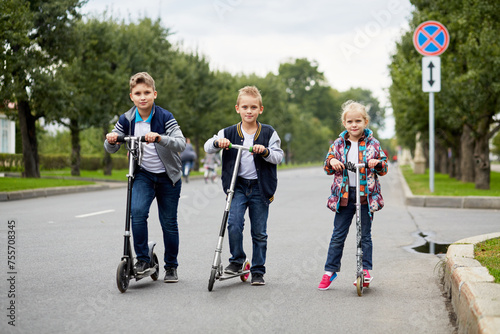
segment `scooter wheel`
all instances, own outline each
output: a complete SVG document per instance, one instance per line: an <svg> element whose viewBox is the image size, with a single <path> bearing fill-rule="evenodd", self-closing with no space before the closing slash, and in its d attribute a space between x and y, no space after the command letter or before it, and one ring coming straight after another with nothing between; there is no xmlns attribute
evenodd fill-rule
<svg viewBox="0 0 500 334"><path fill-rule="evenodd" d="M152 280L155 281L159 278L159 264L157 256L154 252L153 254L153 265L157 266L156 267L156 271L151 275Z"/></svg>
<svg viewBox="0 0 500 334"><path fill-rule="evenodd" d="M119 265L117 269L116 280L119 291L123 293L128 289L129 285L130 277L128 271L128 264L126 260L122 260Z"/></svg>
<svg viewBox="0 0 500 334"><path fill-rule="evenodd" d="M212 268L208 286L208 291L212 291L213 287L216 277L217 270L216 268Z"/></svg>
<svg viewBox="0 0 500 334"><path fill-rule="evenodd" d="M250 262L248 261L246 261L243 266L243 271L251 270L250 269ZM247 281L250 275L250 271L249 273L240 276L241 281L245 282L246 281Z"/></svg>
<svg viewBox="0 0 500 334"><path fill-rule="evenodd" d="M356 282L357 292L358 296L362 297L363 283L363 278L362 276L358 276Z"/></svg>

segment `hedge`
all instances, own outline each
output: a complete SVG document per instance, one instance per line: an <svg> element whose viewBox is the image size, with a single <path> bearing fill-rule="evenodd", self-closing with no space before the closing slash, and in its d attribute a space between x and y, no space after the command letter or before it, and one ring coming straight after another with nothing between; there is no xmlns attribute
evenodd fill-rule
<svg viewBox="0 0 500 334"><path fill-rule="evenodd" d="M71 167L71 160L70 155L56 154L39 155L40 163L40 170L51 170L62 169ZM24 171L23 157L22 154L6 154L2 153L0 156L0 171L20 172ZM97 170L103 168L103 160L102 156L94 155L81 155L80 170ZM128 168L128 161L127 157L121 156L112 157L113 169L124 169Z"/></svg>

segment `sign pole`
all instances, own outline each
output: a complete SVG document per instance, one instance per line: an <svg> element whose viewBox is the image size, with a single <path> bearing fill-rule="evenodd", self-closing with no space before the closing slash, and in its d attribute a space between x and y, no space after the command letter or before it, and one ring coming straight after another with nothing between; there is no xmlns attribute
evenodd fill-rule
<svg viewBox="0 0 500 334"><path fill-rule="evenodd" d="M429 92L429 184L430 192L433 193L434 191L434 183L435 151L434 153L435 147L435 126L434 122L435 118L434 111L434 92Z"/></svg>
<svg viewBox="0 0 500 334"><path fill-rule="evenodd" d="M413 37L413 42L417 51L424 56L422 59L422 88L423 92L429 92L429 184L430 192L434 193L435 143L435 123L434 100L434 92L440 92L441 86L441 61L438 56L444 52L448 46L449 42L449 34L445 26L436 21L427 21L420 24L415 31Z"/></svg>

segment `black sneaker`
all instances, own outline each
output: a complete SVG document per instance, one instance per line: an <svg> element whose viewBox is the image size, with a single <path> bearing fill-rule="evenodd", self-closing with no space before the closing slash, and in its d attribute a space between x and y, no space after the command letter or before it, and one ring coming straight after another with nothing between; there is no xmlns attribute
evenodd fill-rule
<svg viewBox="0 0 500 334"><path fill-rule="evenodd" d="M164 270L166 271L165 273L164 282L167 283L174 283L178 282L178 279L177 272L176 268L170 267L169 267Z"/></svg>
<svg viewBox="0 0 500 334"><path fill-rule="evenodd" d="M263 274L257 273L252 273L251 285L265 285L265 280L264 282Z"/></svg>
<svg viewBox="0 0 500 334"><path fill-rule="evenodd" d="M242 264L239 264L231 262L226 268L225 267L224 273L229 274L236 275L242 272Z"/></svg>
<svg viewBox="0 0 500 334"><path fill-rule="evenodd" d="M150 267L149 263L145 262L147 261L138 260L137 261L134 266L135 271L137 275L142 275L146 273Z"/></svg>

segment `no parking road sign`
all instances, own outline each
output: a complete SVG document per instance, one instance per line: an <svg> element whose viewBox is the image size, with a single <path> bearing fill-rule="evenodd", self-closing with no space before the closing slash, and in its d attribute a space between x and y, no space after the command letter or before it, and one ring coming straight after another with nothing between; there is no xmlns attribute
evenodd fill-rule
<svg viewBox="0 0 500 334"><path fill-rule="evenodd" d="M414 45L418 52L424 56L437 56L443 53L447 48L449 44L449 34L445 26L439 22L435 21L426 21L419 25L415 31L413 37L413 41Z"/></svg>

